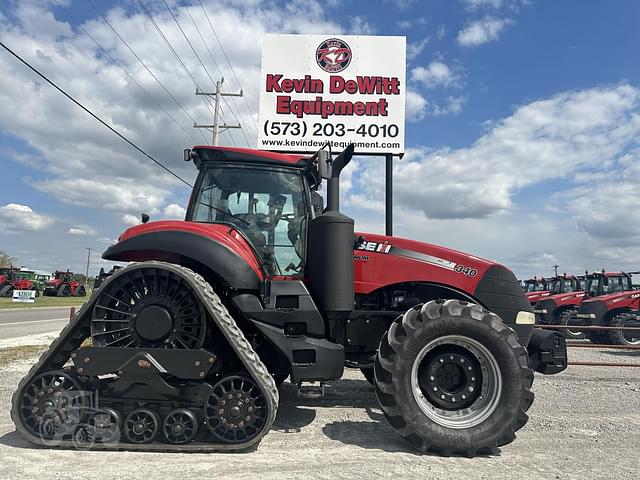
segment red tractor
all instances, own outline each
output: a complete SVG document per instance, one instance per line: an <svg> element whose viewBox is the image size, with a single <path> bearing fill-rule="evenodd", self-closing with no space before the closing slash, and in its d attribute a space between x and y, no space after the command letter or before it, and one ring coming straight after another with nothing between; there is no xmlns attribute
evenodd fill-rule
<svg viewBox="0 0 640 480"><path fill-rule="evenodd" d="M593 343L600 344L629 345L640 345L640 325L638 318L640 307L640 291L634 289L630 275L640 273L640 272L608 272L604 271L588 275L586 290L587 296L580 305L575 316L571 321L574 325L586 325L616 327L639 327L637 331L627 330L590 331L587 336Z"/></svg>
<svg viewBox="0 0 640 480"><path fill-rule="evenodd" d="M35 295L39 297L40 291L36 282L22 275L20 269L10 266L0 267L0 297L12 297L14 290L31 290L36 292Z"/></svg>
<svg viewBox="0 0 640 480"><path fill-rule="evenodd" d="M566 369L566 347L563 335L535 328L532 310L514 274L502 265L440 246L380 234L354 233L354 221L339 212L339 175L354 154L352 145L335 158L324 149L309 157L247 149L203 146L185 151L185 159L193 161L199 172L184 221L155 221L129 228L102 256L109 261L134 262L105 278L99 288L20 384L13 397L11 415L19 433L35 444L162 451L244 451L256 445L272 426L278 406L278 384L288 378L304 392L322 393L322 384L342 377L345 366L371 372L379 405L392 428L417 450L470 456L492 453L515 439L515 433L526 424L532 400L533 370L549 375ZM100 439L95 426L122 440L118 445ZM322 181L326 180L327 204L318 192Z"/></svg>
<svg viewBox="0 0 640 480"><path fill-rule="evenodd" d="M82 297L86 296L86 290L83 284L77 280L73 280L73 272L67 271L56 271L54 274L54 278L46 283L43 294L46 296L55 296L62 297L75 296Z"/></svg>
<svg viewBox="0 0 640 480"><path fill-rule="evenodd" d="M534 277L530 279L523 281L523 288L527 298L532 306L543 297L550 296L553 279L551 279L540 277Z"/></svg>
<svg viewBox="0 0 640 480"><path fill-rule="evenodd" d="M571 318L575 316L578 307L586 295L585 290L586 280L585 276L577 276L564 274L564 275L557 277L553 284L549 295L536 302L534 306L534 312L536 315L536 323L548 325L568 325ZM584 338L584 333L579 331L564 330L565 337L574 339L579 338Z"/></svg>

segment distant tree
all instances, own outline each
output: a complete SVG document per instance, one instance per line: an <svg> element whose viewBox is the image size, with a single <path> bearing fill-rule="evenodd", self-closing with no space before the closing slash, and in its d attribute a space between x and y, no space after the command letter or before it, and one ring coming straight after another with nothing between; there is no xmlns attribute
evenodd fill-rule
<svg viewBox="0 0 640 480"><path fill-rule="evenodd" d="M17 258L8 254L5 250L0 250L0 265L4 266L5 265L15 264L17 262Z"/></svg>

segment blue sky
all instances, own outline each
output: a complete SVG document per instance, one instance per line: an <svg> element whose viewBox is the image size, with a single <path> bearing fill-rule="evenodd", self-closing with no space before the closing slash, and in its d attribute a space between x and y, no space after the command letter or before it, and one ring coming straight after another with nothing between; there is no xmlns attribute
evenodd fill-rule
<svg viewBox="0 0 640 480"><path fill-rule="evenodd" d="M520 276L551 273L554 264L567 271L601 268L637 270L640 259L640 64L636 59L640 36L640 3L632 0L542 2L518 0L485 0L341 2L202 1L232 66L226 63L198 0L167 1L212 74L224 73L229 89L244 88L246 101L233 99L224 115L240 117L251 147L255 142L261 38L267 32L405 35L408 43L407 156L395 166L396 234L449 246L506 263ZM6 55L0 52L0 170L4 184L0 192L0 248L18 257L20 264L44 269L69 268L82 271L88 246L102 252L143 210L156 219L181 216L189 192ZM47 1L6 1L0 6L0 38L105 119L189 179L195 172L181 161L181 149L200 141L191 121L165 93L85 0ZM193 95L194 87L136 1L92 1L191 116L202 122L210 121L210 111ZM358 158L344 180L344 208L356 219L359 230L382 232L382 160ZM161 0L142 0L197 81L208 88L210 81ZM248 141L237 131L222 136L222 142L246 146ZM65 9L101 44L102 50L68 17ZM153 96L155 103L125 76L120 66ZM211 56L199 38L196 24L206 38Z"/></svg>

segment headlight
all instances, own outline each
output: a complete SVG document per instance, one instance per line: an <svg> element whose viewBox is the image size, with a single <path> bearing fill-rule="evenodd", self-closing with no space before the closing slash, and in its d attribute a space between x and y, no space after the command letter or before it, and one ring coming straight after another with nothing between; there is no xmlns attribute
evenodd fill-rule
<svg viewBox="0 0 640 480"><path fill-rule="evenodd" d="M576 314L577 319L578 318L591 319L597 319L596 314L592 313L580 313Z"/></svg>
<svg viewBox="0 0 640 480"><path fill-rule="evenodd" d="M524 311L519 311L516 317L515 322L517 324L531 324L531 325L535 324L535 316L532 312Z"/></svg>

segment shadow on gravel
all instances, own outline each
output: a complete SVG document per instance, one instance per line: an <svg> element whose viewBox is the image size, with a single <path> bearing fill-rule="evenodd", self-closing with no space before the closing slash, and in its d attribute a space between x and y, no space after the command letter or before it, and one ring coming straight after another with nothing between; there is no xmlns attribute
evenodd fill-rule
<svg viewBox="0 0 640 480"><path fill-rule="evenodd" d="M0 437L0 444L12 447L21 448L30 448L28 449L36 448L40 448L33 444L32 444L26 440L15 431L12 431Z"/></svg>
<svg viewBox="0 0 640 480"><path fill-rule="evenodd" d="M338 421L327 424L322 429L324 434L331 439L341 442L348 445L352 445L367 449L372 449L381 450L387 452L403 452L415 455L422 455L421 453L413 451L405 441L403 440L383 421ZM382 417L381 413L375 415Z"/></svg>
<svg viewBox="0 0 640 480"><path fill-rule="evenodd" d="M640 350L632 351L628 350L622 351L618 350L618 351L614 350L604 351L604 350L599 353L603 353L614 356L629 357L640 357Z"/></svg>
<svg viewBox="0 0 640 480"><path fill-rule="evenodd" d="M281 402L278 408L276 419L273 425L272 429L286 433L296 433L300 432L302 428L312 423L316 417L316 410L311 408L302 408L299 406Z"/></svg>
<svg viewBox="0 0 640 480"><path fill-rule="evenodd" d="M341 379L333 382L325 388L325 395L321 398L303 398L298 396L298 389L296 385L288 382L282 384L279 389L280 393L280 405L287 404L298 405L302 407L358 407L362 408L375 407L378 405L373 387L365 380Z"/></svg>

